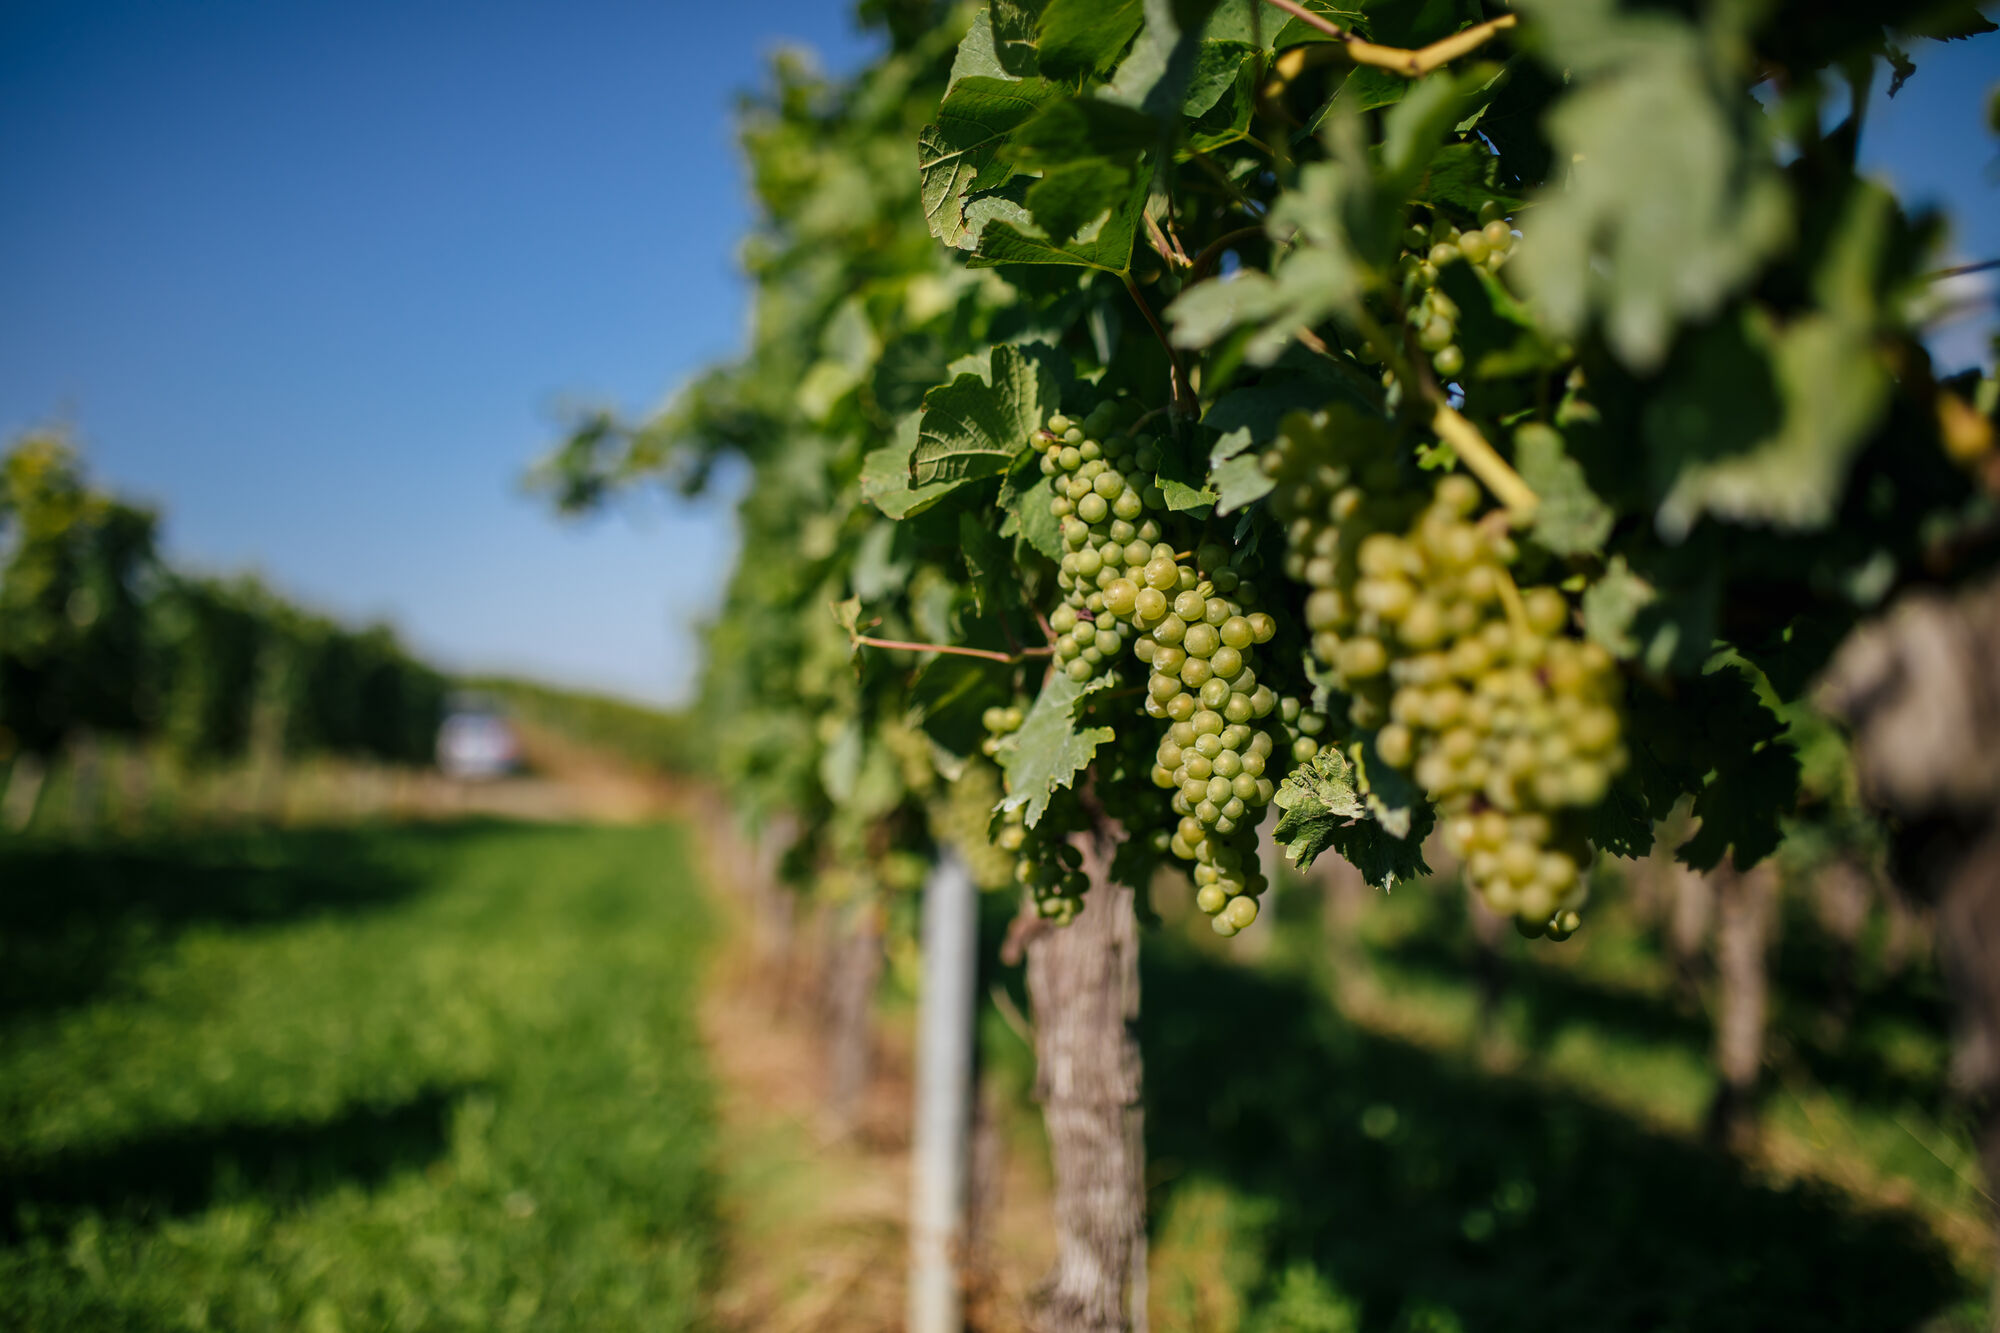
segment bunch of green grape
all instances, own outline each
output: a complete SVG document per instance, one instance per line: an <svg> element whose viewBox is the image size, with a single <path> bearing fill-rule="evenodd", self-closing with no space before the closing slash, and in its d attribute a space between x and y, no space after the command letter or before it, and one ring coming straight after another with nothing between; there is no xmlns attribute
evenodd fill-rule
<svg viewBox="0 0 2000 1333"><path fill-rule="evenodd" d="M1335 458L1336 449L1307 423L1293 422L1262 463L1281 482L1274 495L1292 543L1287 570L1312 588L1304 610L1314 652L1349 698L1349 720L1373 735L1379 759L1411 774L1443 815L1445 843L1464 860L1466 878L1495 911L1515 917L1525 933L1567 938L1587 893L1582 813L1600 802L1623 763L1616 666L1603 647L1569 635L1572 609L1556 587L1517 588L1508 569L1518 554L1498 515L1475 521L1482 497L1477 483L1459 474L1441 478L1428 505L1402 525L1391 524Z"/></svg>
<svg viewBox="0 0 2000 1333"><path fill-rule="evenodd" d="M1059 664L1079 683L1115 667L1125 646L1149 668L1144 710L1170 724L1157 749L1152 781L1173 793L1167 805L1177 820L1165 841L1175 856L1194 862L1199 902L1225 936L1254 922L1265 882L1256 865L1256 815L1275 795L1274 732L1251 725L1279 708L1279 695L1253 669L1254 650L1275 634L1276 622L1256 606L1256 588L1227 546L1204 544L1190 560L1163 539L1164 497L1149 479L1160 463L1152 441L1115 431L1117 408L1107 405L1080 425L1057 413L1031 440L1056 488L1050 511L1058 519L1065 552L1057 581L1065 596L1049 617Z"/></svg>
<svg viewBox="0 0 2000 1333"><path fill-rule="evenodd" d="M1477 226L1461 230L1439 214L1428 226L1413 222L1407 232L1399 270L1402 280L1405 317L1417 346L1431 358L1436 374L1449 381L1464 372L1465 356L1457 341L1458 306L1437 286L1440 270L1451 263L1464 262L1495 272L1509 256L1516 238L1498 203L1489 201L1480 208Z"/></svg>

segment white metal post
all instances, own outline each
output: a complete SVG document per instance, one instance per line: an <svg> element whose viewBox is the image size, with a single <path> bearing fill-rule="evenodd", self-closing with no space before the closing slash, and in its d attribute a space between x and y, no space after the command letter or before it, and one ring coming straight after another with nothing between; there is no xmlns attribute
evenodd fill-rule
<svg viewBox="0 0 2000 1333"><path fill-rule="evenodd" d="M961 1333L963 1325L960 1267L965 1232L977 957L977 891L963 862L947 850L927 880L923 908L923 960L916 1069L910 1222L909 1333Z"/></svg>

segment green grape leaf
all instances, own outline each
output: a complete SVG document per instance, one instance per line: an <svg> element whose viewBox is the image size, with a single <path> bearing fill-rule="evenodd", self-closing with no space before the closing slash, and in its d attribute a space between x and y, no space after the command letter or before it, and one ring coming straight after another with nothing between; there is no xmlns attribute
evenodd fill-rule
<svg viewBox="0 0 2000 1333"><path fill-rule="evenodd" d="M859 483L862 497L890 518L900 520L924 512L955 487L956 481L936 481L914 486L911 481L911 463L920 439L921 414L913 412L899 421L891 444L870 452L864 457Z"/></svg>
<svg viewBox="0 0 2000 1333"><path fill-rule="evenodd" d="M1098 746L1114 738L1115 733L1110 727L1077 728L1075 714L1077 701L1109 681L1101 676L1087 685L1076 683L1063 671L1052 672L1015 737L1013 746L999 755L1010 792L1002 806L1004 810L1026 806L1024 820L1031 829L1039 822L1054 791L1068 788L1090 763Z"/></svg>
<svg viewBox="0 0 2000 1333"><path fill-rule="evenodd" d="M1013 668L1000 662L954 654L938 654L920 666L912 678L909 699L921 729L945 752L959 758L978 754L986 734L982 719L985 708L1009 704Z"/></svg>
<svg viewBox="0 0 2000 1333"><path fill-rule="evenodd" d="M1369 812L1384 829L1395 837L1420 844L1436 820L1434 809L1410 776L1382 760L1374 746L1373 733L1363 741L1358 772Z"/></svg>
<svg viewBox="0 0 2000 1333"><path fill-rule="evenodd" d="M1002 0L997 4L980 5L974 12L966 34L956 51L947 89L970 77L987 77L1006 80L1032 76L1036 71L1036 54L1033 43L1035 16L1014 0Z"/></svg>
<svg viewBox="0 0 2000 1333"><path fill-rule="evenodd" d="M1395 836L1370 816L1366 797L1360 789L1358 770L1333 745L1321 749L1314 759L1295 768L1280 786L1273 803L1282 811L1272 836L1301 870L1308 868L1329 846L1357 867L1369 884L1388 889L1401 880L1417 878L1430 873L1422 855L1422 837L1408 839Z"/></svg>
<svg viewBox="0 0 2000 1333"><path fill-rule="evenodd" d="M1123 274L1129 266L1148 182L1138 173L1074 169L1061 169L1046 198L1036 192L1050 180L1018 179L972 198L964 207L969 247L977 247L967 264L975 269L1006 264L1067 265ZM1088 219L1062 240L1042 227L1032 209L1038 201L1054 210L1058 226L1071 226L1079 216Z"/></svg>
<svg viewBox="0 0 2000 1333"><path fill-rule="evenodd" d="M948 245L967 250L977 241L977 227L967 218L968 202L979 192L993 190L1011 174L1012 164L1001 160L998 152L1011 133L1032 118L1058 94L1052 87L1038 82L977 76L955 81L940 106L937 121L919 134L920 197L932 234Z"/></svg>
<svg viewBox="0 0 2000 1333"><path fill-rule="evenodd" d="M1392 105L1404 97L1411 86L1407 78L1395 72L1371 66L1356 66L1348 72L1330 98L1317 109L1305 124L1306 132L1317 132L1328 117L1337 114L1359 114Z"/></svg>
<svg viewBox="0 0 2000 1333"><path fill-rule="evenodd" d="M1637 784L1622 776L1610 786L1604 801L1590 811L1587 819L1586 836L1595 847L1616 856L1636 858L1645 856L1653 847L1655 818Z"/></svg>
<svg viewBox="0 0 2000 1333"><path fill-rule="evenodd" d="M1248 42L1205 40L1198 47L1182 111L1192 121L1184 127L1185 142L1192 151L1212 154L1247 137L1257 105L1258 80L1266 65L1260 50Z"/></svg>
<svg viewBox="0 0 2000 1333"><path fill-rule="evenodd" d="M1002 529L1003 535L1019 535L1036 551L1059 564L1065 552L1060 535L1060 522L1049 509L1055 495L1052 478L1039 475L1026 489L1016 489L1017 472L1004 483L998 503L1009 512L1010 524Z"/></svg>
<svg viewBox="0 0 2000 1333"><path fill-rule="evenodd" d="M849 573L850 584L854 593L864 604L876 602L904 590L914 564L907 554L899 558L895 550L898 528L895 523L878 521L870 525L855 546Z"/></svg>
<svg viewBox="0 0 2000 1333"><path fill-rule="evenodd" d="M1782 820L1795 806L1801 769L1792 746L1780 740L1768 742L1733 762L1721 765L1697 794L1692 809L1701 826L1677 851L1677 859L1698 871L1712 870L1728 853L1738 870L1747 870L1775 850L1783 838Z"/></svg>
<svg viewBox="0 0 2000 1333"><path fill-rule="evenodd" d="M991 350L988 374L962 373L952 382L925 395L919 438L910 457L910 478L917 488L941 482L951 485L1005 474L1028 449L1028 437L1056 410L1061 398L1061 367L1049 348L1002 345Z"/></svg>
<svg viewBox="0 0 2000 1333"><path fill-rule="evenodd" d="M1807 314L1779 331L1753 311L1745 312L1753 345L1760 345L1777 382L1784 413L1776 429L1740 451L1718 455L1713 442L1698 448L1682 447L1666 457L1681 464L1657 512L1661 532L1671 540L1684 536L1705 512L1740 522L1760 522L1793 529L1822 527L1833 518L1856 452L1887 406L1892 383L1867 327L1829 314ZM1695 407L1692 395L1712 388L1705 383L1678 397L1664 394L1660 410ZM1710 415L1727 408L1729 399L1702 399Z"/></svg>
<svg viewBox="0 0 2000 1333"><path fill-rule="evenodd" d="M1569 355L1544 337L1531 312L1514 297L1495 274L1457 261L1440 270L1439 285L1459 309L1455 338L1465 354L1472 377L1494 379L1547 372L1564 364Z"/></svg>
<svg viewBox="0 0 2000 1333"><path fill-rule="evenodd" d="M1132 173L1098 158L1052 168L1025 190L1024 204L1051 244L1061 248L1098 218L1107 217L1130 190Z"/></svg>
<svg viewBox="0 0 2000 1333"><path fill-rule="evenodd" d="M1435 205L1448 205L1467 215L1476 214L1486 200L1496 200L1510 215L1524 202L1498 184L1499 159L1482 144L1476 141L1444 145L1431 159L1410 194L1411 201Z"/></svg>
<svg viewBox="0 0 2000 1333"><path fill-rule="evenodd" d="M1657 595L1651 584L1632 571L1625 557L1618 555L1613 557L1602 574L1585 589L1582 599L1582 617L1586 635L1621 660L1632 660L1640 655L1641 645L1634 628L1639 612L1654 601Z"/></svg>
<svg viewBox="0 0 2000 1333"><path fill-rule="evenodd" d="M836 622L851 638L859 632L858 628L862 607L861 599L857 597L850 597L834 604L832 608ZM852 646L858 651L859 644Z"/></svg>
<svg viewBox="0 0 2000 1333"><path fill-rule="evenodd" d="M1160 489L1170 510L1177 512L1198 510L1215 503L1219 496L1206 485L1205 468L1191 456L1191 451L1183 444L1170 437L1160 440L1161 461L1155 476L1155 483Z"/></svg>
<svg viewBox="0 0 2000 1333"><path fill-rule="evenodd" d="M1041 169L1086 160L1098 159L1129 167L1158 142L1158 127L1150 117L1129 107L1100 98L1084 96L1054 101L1010 136L1010 149L1023 167Z"/></svg>
<svg viewBox="0 0 2000 1333"><path fill-rule="evenodd" d="M1590 489L1581 465L1568 455L1561 434L1551 427L1534 422L1517 429L1513 438L1515 468L1539 498L1530 535L1541 546L1559 556L1599 554L1616 518L1611 508Z"/></svg>
<svg viewBox="0 0 2000 1333"><path fill-rule="evenodd" d="M1575 337L1596 319L1617 356L1632 369L1649 372L1664 362L1677 323L1703 319L1748 281L1791 236L1790 199L1751 107L1724 102L1717 90L1734 79L1711 72L1721 41L1659 10L1621 13L1614 0L1523 0L1524 31L1540 38L1544 62L1575 85L1546 115L1545 128L1568 174L1540 194L1509 267L1558 335Z"/></svg>
<svg viewBox="0 0 2000 1333"><path fill-rule="evenodd" d="M1217 515L1227 514L1243 508L1262 498L1275 488L1276 481L1264 473L1260 465L1260 455L1252 453L1229 459L1214 467L1211 479Z"/></svg>
<svg viewBox="0 0 2000 1333"><path fill-rule="evenodd" d="M1050 0L1037 26L1041 70L1051 78L1073 81L1097 76L1113 67L1140 27L1144 16L1141 0Z"/></svg>
<svg viewBox="0 0 2000 1333"><path fill-rule="evenodd" d="M1225 393L1207 410L1202 424L1220 435L1210 452L1211 466L1218 465L1255 445L1266 443L1276 438L1281 420L1292 411L1310 411L1324 405L1329 395L1325 385L1298 377L1265 382Z"/></svg>
<svg viewBox="0 0 2000 1333"><path fill-rule="evenodd" d="M1014 575L1011 545L971 512L961 512L958 524L959 542L976 608L980 614L1002 616L1021 605L1020 584Z"/></svg>

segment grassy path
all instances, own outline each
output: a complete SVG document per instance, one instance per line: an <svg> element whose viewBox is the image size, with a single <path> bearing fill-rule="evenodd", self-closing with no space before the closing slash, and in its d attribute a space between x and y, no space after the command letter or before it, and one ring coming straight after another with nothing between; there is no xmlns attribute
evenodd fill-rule
<svg viewBox="0 0 2000 1333"><path fill-rule="evenodd" d="M11 1329L670 1329L694 1324L717 1248L710 1157L712 1121L693 1004L707 920L680 829L532 827L474 823L299 833L220 834L111 852L0 844L0 1327Z"/></svg>

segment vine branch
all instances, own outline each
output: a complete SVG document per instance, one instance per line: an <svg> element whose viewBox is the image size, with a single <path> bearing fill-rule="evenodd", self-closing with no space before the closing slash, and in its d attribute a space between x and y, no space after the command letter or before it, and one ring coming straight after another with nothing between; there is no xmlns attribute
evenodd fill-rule
<svg viewBox="0 0 2000 1333"><path fill-rule="evenodd" d="M882 639L854 632L851 636L853 643L881 648L965 656L1011 664L1018 663L1030 657L1050 656L1054 653L1054 647L1024 648L1012 653L952 645Z"/></svg>
<svg viewBox="0 0 2000 1333"><path fill-rule="evenodd" d="M1164 328L1142 294L1130 274L1122 274L1125 287L1146 320L1170 360L1170 386L1173 403L1176 409L1183 413L1190 411L1193 400L1192 387L1178 351L1171 342Z"/></svg>
<svg viewBox="0 0 2000 1333"><path fill-rule="evenodd" d="M1539 497L1498 453L1473 423L1446 403L1436 403L1432 427L1474 474L1511 512L1518 521L1530 518L1538 507Z"/></svg>
<svg viewBox="0 0 2000 1333"><path fill-rule="evenodd" d="M1502 31L1515 27L1518 21L1515 15L1502 15L1415 50L1383 46L1363 40L1347 29L1307 9L1295 0L1266 0L1270 4L1340 42L1347 57L1357 64L1382 68L1412 78L1419 77L1477 49Z"/></svg>
<svg viewBox="0 0 2000 1333"><path fill-rule="evenodd" d="M1936 270L1924 275L1925 281L1938 281L2000 268L2000 258L1997 258L1957 265Z"/></svg>

